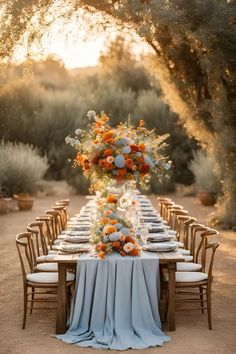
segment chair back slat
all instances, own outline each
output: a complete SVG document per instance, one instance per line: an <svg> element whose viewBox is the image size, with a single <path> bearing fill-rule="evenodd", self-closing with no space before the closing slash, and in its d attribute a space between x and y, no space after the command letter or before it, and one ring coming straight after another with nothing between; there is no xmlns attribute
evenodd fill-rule
<svg viewBox="0 0 236 354"><path fill-rule="evenodd" d="M22 272L24 282L25 280L26 282L26 275L34 271L34 256L35 258L32 242L32 236L30 232L24 232L26 233L21 233L16 236L16 245L20 261Z"/></svg>

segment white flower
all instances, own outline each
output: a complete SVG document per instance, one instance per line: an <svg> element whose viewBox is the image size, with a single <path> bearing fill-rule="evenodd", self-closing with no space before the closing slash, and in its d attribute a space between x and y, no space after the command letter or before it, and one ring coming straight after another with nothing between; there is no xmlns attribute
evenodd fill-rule
<svg viewBox="0 0 236 354"><path fill-rule="evenodd" d="M79 141L75 139L70 137L71 136L67 136L65 139L65 141L66 143L72 145L70 146L75 146L77 142L79 145L80 142Z"/></svg>
<svg viewBox="0 0 236 354"><path fill-rule="evenodd" d="M89 120L95 119L96 116L96 112L92 110L90 110L87 112L87 116Z"/></svg>
<svg viewBox="0 0 236 354"><path fill-rule="evenodd" d="M78 128L78 129L75 130L75 134L78 135L82 134L82 130Z"/></svg>
<svg viewBox="0 0 236 354"><path fill-rule="evenodd" d="M65 139L65 141L68 145L70 143L71 139L68 135Z"/></svg>
<svg viewBox="0 0 236 354"><path fill-rule="evenodd" d="M134 248L134 244L130 242L126 243L123 247L123 249L126 253L130 253Z"/></svg>

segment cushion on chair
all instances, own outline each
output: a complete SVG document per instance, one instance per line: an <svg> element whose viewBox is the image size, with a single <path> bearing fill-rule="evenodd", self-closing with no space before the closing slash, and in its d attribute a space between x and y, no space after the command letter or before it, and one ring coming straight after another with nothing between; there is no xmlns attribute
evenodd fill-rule
<svg viewBox="0 0 236 354"><path fill-rule="evenodd" d="M58 264L53 262L51 263L50 263L44 262L46 263L41 263L36 266L36 269L39 271L45 272L43 271L50 272L57 272L58 270Z"/></svg>
<svg viewBox="0 0 236 354"><path fill-rule="evenodd" d="M57 251L55 250L49 250L48 253L48 255L53 255L57 254Z"/></svg>
<svg viewBox="0 0 236 354"><path fill-rule="evenodd" d="M183 259L184 257L185 262L192 262L193 260L193 256L187 255L183 255L182 253Z"/></svg>
<svg viewBox="0 0 236 354"><path fill-rule="evenodd" d="M190 251L185 249L178 249L178 252L182 254L183 255L190 255Z"/></svg>
<svg viewBox="0 0 236 354"><path fill-rule="evenodd" d="M48 283L58 283L58 273L56 272L40 272L38 273L31 273L26 275L27 280L33 283L43 283L41 284ZM69 281L73 281L74 279L74 274L69 272L67 272L67 276L66 280Z"/></svg>
<svg viewBox="0 0 236 354"><path fill-rule="evenodd" d="M54 245L58 245L64 240L62 239L57 239L54 241Z"/></svg>
<svg viewBox="0 0 236 354"><path fill-rule="evenodd" d="M193 271L200 271L202 269L202 265L197 263L185 262L178 262L176 263L177 269L177 271L188 271L186 272Z"/></svg>
<svg viewBox="0 0 236 354"><path fill-rule="evenodd" d="M45 262L45 260L46 256L45 255L37 257L37 263Z"/></svg>
<svg viewBox="0 0 236 354"><path fill-rule="evenodd" d="M208 276L206 273L198 272L176 272L176 283L181 282L181 283L183 282L187 283L190 282L197 282L205 280L209 277Z"/></svg>

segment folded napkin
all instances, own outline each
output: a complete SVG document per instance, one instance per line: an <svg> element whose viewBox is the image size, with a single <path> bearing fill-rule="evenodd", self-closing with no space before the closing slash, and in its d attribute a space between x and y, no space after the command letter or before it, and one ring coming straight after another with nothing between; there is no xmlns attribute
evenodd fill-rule
<svg viewBox="0 0 236 354"><path fill-rule="evenodd" d="M79 225L81 224L74 226L72 229L72 231L89 231L90 229L90 225Z"/></svg>
<svg viewBox="0 0 236 354"><path fill-rule="evenodd" d="M161 243L153 243L145 245L142 248L143 250L153 252L168 252L172 251L176 249L176 244L172 242L163 242Z"/></svg>
<svg viewBox="0 0 236 354"><path fill-rule="evenodd" d="M172 240L172 236L168 235L168 234L164 232L162 233L154 233L149 235L148 240L148 241L153 242L159 242L168 241Z"/></svg>
<svg viewBox="0 0 236 354"><path fill-rule="evenodd" d="M81 243L88 242L90 241L90 237L88 236L68 236L64 238L65 243L66 242L73 243Z"/></svg>
<svg viewBox="0 0 236 354"><path fill-rule="evenodd" d="M86 245L74 244L63 243L60 247L60 251L67 252L89 252L91 250L90 246Z"/></svg>
<svg viewBox="0 0 236 354"><path fill-rule="evenodd" d="M154 225L152 224L148 230L149 230L149 233L156 233L160 232L160 233L165 231L164 227L162 226L164 225Z"/></svg>
<svg viewBox="0 0 236 354"><path fill-rule="evenodd" d="M66 236L70 236L72 237L77 236L88 237L90 235L90 231L87 230L85 231L69 230L66 234Z"/></svg>

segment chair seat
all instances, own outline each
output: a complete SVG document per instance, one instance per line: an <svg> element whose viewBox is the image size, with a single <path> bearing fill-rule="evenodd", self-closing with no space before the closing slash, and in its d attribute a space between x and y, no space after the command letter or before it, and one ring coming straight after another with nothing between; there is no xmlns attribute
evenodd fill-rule
<svg viewBox="0 0 236 354"><path fill-rule="evenodd" d="M36 268L38 271L47 272L57 272L58 270L58 264L54 262L48 263L50 262L44 262L46 263L41 263L36 266Z"/></svg>
<svg viewBox="0 0 236 354"><path fill-rule="evenodd" d="M176 265L177 267L177 271L185 271L189 272L189 271L193 272L193 271L197 272L195 271L200 271L202 269L202 265L197 263L185 262L177 262Z"/></svg>
<svg viewBox="0 0 236 354"><path fill-rule="evenodd" d="M183 255L190 255L190 251L188 250L179 248L178 251L180 253Z"/></svg>
<svg viewBox="0 0 236 354"><path fill-rule="evenodd" d="M200 272L178 272L178 271L175 273L176 277L176 283L187 283L198 282L206 280L208 278L208 274Z"/></svg>
<svg viewBox="0 0 236 354"><path fill-rule="evenodd" d="M27 280L33 283L38 283L45 284L43 283L49 284L58 283L58 273L56 272L41 272L37 273L31 273L26 275ZM73 281L74 279L74 274L69 272L67 272L66 282L67 281Z"/></svg>
<svg viewBox="0 0 236 354"><path fill-rule="evenodd" d="M183 255L182 253L183 259L184 257L185 262L192 262L193 260L193 256L187 255Z"/></svg>
<svg viewBox="0 0 236 354"><path fill-rule="evenodd" d="M62 239L57 239L54 241L54 245L58 245L64 240Z"/></svg>

